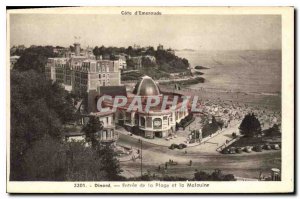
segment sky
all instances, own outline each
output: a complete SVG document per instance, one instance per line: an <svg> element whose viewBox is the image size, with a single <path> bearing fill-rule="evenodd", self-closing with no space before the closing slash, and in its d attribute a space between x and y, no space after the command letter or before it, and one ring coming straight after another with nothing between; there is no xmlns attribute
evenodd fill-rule
<svg viewBox="0 0 300 199"><path fill-rule="evenodd" d="M125 47L136 44L143 46L156 46L161 43L165 48L182 49L209 50L250 50L273 49L281 49L281 17L274 15L172 15L148 16L100 15L50 14L11 14L10 19L10 46L23 44L27 47L31 45L50 45L71 46L75 41L74 36L81 37L80 42L82 47L109 46Z"/></svg>

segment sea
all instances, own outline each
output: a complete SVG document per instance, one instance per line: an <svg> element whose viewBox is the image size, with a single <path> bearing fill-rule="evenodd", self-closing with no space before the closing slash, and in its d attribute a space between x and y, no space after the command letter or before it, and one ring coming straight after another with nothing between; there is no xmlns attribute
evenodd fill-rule
<svg viewBox="0 0 300 199"><path fill-rule="evenodd" d="M202 66L210 69L206 69L198 70L205 74L201 75L205 78L205 83L201 83L189 86L193 89L212 89L225 91L257 93L267 95L280 94L281 92L281 50L243 50L239 51L176 51L177 56L188 59L189 62L192 68L196 66Z"/></svg>

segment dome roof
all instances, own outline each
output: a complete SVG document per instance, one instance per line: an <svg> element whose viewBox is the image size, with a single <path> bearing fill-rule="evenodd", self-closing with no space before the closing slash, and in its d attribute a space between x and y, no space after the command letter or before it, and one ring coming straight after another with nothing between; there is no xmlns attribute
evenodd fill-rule
<svg viewBox="0 0 300 199"><path fill-rule="evenodd" d="M160 95L160 91L157 85L151 77L147 76L143 76L139 82L136 85L133 91L133 94L143 96L151 96Z"/></svg>

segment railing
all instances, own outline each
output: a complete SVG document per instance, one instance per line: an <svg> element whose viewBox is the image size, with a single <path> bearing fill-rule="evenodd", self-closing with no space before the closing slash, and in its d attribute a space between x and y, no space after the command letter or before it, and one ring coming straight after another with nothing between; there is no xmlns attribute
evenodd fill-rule
<svg viewBox="0 0 300 199"><path fill-rule="evenodd" d="M98 136L97 140L101 142L113 142L117 140L118 140L119 136L117 135L115 135L111 137L106 137L105 140L102 136L100 139Z"/></svg>

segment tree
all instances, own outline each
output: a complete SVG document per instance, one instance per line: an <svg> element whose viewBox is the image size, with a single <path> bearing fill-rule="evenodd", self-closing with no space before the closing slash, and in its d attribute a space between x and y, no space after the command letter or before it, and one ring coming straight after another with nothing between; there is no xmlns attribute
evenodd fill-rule
<svg viewBox="0 0 300 199"><path fill-rule="evenodd" d="M60 83L54 82L54 83L50 85L50 89L46 93L46 98L48 106L55 110L56 114L57 113L60 120L63 124L75 121L77 117L75 113L75 109L73 105L75 98L73 98L71 94L64 89Z"/></svg>
<svg viewBox="0 0 300 199"><path fill-rule="evenodd" d="M75 52L75 47L72 45L70 45L69 48L71 52Z"/></svg>
<svg viewBox="0 0 300 199"><path fill-rule="evenodd" d="M143 67L153 69L155 67L157 67L156 63L152 61L148 58L147 57L143 57L142 60L142 65Z"/></svg>
<svg viewBox="0 0 300 199"><path fill-rule="evenodd" d="M70 121L74 113L72 102L79 96L65 92L61 85L46 80L43 75L33 70L29 70L21 72L18 69L11 71L11 102L10 167L10 180L45 180L50 181L69 180L73 181L82 180L92 180L99 181L114 180L118 178L121 171L115 152L110 148L104 148L96 143L96 148L85 147L85 143L63 143L62 125ZM93 135L102 128L100 122L97 118L92 117L85 129L88 135Z"/></svg>
<svg viewBox="0 0 300 199"><path fill-rule="evenodd" d="M32 147L28 149L28 150L24 156L24 160L23 164L24 170L23 176L24 180L35 181L62 181L66 180L65 177L66 169L65 164L66 166L66 157L65 148L63 144L46 134L42 139L35 142Z"/></svg>
<svg viewBox="0 0 300 199"><path fill-rule="evenodd" d="M54 56L53 47L51 46L32 46L32 47L25 49L21 56L16 63L14 67L14 69L21 71L32 70L30 69L37 71L35 72L43 73L45 68L45 66L49 57L53 57Z"/></svg>
<svg viewBox="0 0 300 199"><path fill-rule="evenodd" d="M212 120L211 123L207 122L206 125L205 123L202 129L202 136L203 138L211 135L217 131L219 130L219 125L214 116L212 116Z"/></svg>
<svg viewBox="0 0 300 199"><path fill-rule="evenodd" d="M73 117L72 103L67 99L68 97L67 93L60 87L51 83L51 81L47 81L44 77L35 71L31 70L21 72L17 70L13 70L11 73L11 132L10 136L11 140L10 144L11 148L10 152L11 174L10 178L13 180L21 180L26 174L26 170L23 169L24 154L33 146L35 142L41 140L47 135L55 139L60 139L62 136L61 131L62 125Z"/></svg>
<svg viewBox="0 0 300 199"><path fill-rule="evenodd" d="M128 70L129 69L135 69L135 65L132 59L127 59L126 62Z"/></svg>
<svg viewBox="0 0 300 199"><path fill-rule="evenodd" d="M172 71L173 72L185 72L188 70L189 66L188 60L187 59L183 59L171 53L164 50L157 50L155 54L155 56L157 63L160 67L161 70L168 72Z"/></svg>
<svg viewBox="0 0 300 199"><path fill-rule="evenodd" d="M199 172L194 173L194 179L197 181L209 181L210 179L210 175L208 173L201 171L197 171Z"/></svg>
<svg viewBox="0 0 300 199"><path fill-rule="evenodd" d="M170 176L166 175L162 177L162 180L165 181L188 181L189 179L185 177L174 176Z"/></svg>
<svg viewBox="0 0 300 199"><path fill-rule="evenodd" d="M86 147L84 142L71 142L66 144L66 153L67 159L66 168L67 166L66 179L68 181L106 181L110 179L110 177L107 173L101 166L103 162L101 158L95 150L89 147Z"/></svg>
<svg viewBox="0 0 300 199"><path fill-rule="evenodd" d="M224 177L224 176L221 170L217 169L211 174L211 180L214 181L222 181Z"/></svg>
<svg viewBox="0 0 300 199"><path fill-rule="evenodd" d="M96 147L98 143L95 136L96 132L101 131L103 127L102 123L98 120L100 119L94 116L90 116L89 119L88 123L82 128L83 132L85 132L87 139L92 142L92 146L95 147Z"/></svg>
<svg viewBox="0 0 300 199"><path fill-rule="evenodd" d="M119 174L121 173L120 165L118 159L116 158L117 154L116 153L113 149L111 145L100 145L97 149L98 156L101 158L101 164L100 166L102 170L106 172L109 178L109 180L114 181L119 179L120 178Z"/></svg>
<svg viewBox="0 0 300 199"><path fill-rule="evenodd" d="M266 137L267 136L273 137L277 136L281 136L281 132L280 131L279 126L278 124L274 124L273 127L270 128L264 131Z"/></svg>
<svg viewBox="0 0 300 199"><path fill-rule="evenodd" d="M258 136L256 135L261 134L261 125L259 121L255 116L253 113L251 114L247 114L242 121L239 128L242 135L253 137L254 136Z"/></svg>
<svg viewBox="0 0 300 199"><path fill-rule="evenodd" d="M133 46L129 46L126 50L126 53L131 56L134 56L134 51L132 47Z"/></svg>
<svg viewBox="0 0 300 199"><path fill-rule="evenodd" d="M86 147L84 142L75 142L61 143L60 141L46 135L44 138L34 143L33 147L28 150L24 156L23 167L26 172L23 173L23 180L55 181L103 181L118 180L122 178L119 175L121 171L119 163L113 150L108 146L103 146L100 148L95 149L88 147Z"/></svg>
<svg viewBox="0 0 300 199"><path fill-rule="evenodd" d="M144 54L154 56L155 54L155 50L151 45L146 51L146 53Z"/></svg>
<svg viewBox="0 0 300 199"><path fill-rule="evenodd" d="M20 45L18 46L13 46L10 50L10 55L13 56L15 55L20 56L24 53L25 49L25 46L24 45Z"/></svg>
<svg viewBox="0 0 300 199"><path fill-rule="evenodd" d="M194 173L194 180L199 181L235 181L235 178L233 174L228 174L224 175L221 170L217 169L213 172L214 173L209 174L205 172L201 171L196 171L198 172Z"/></svg>
<svg viewBox="0 0 300 199"><path fill-rule="evenodd" d="M226 181L235 181L236 180L233 174L228 174L224 176L223 180Z"/></svg>

